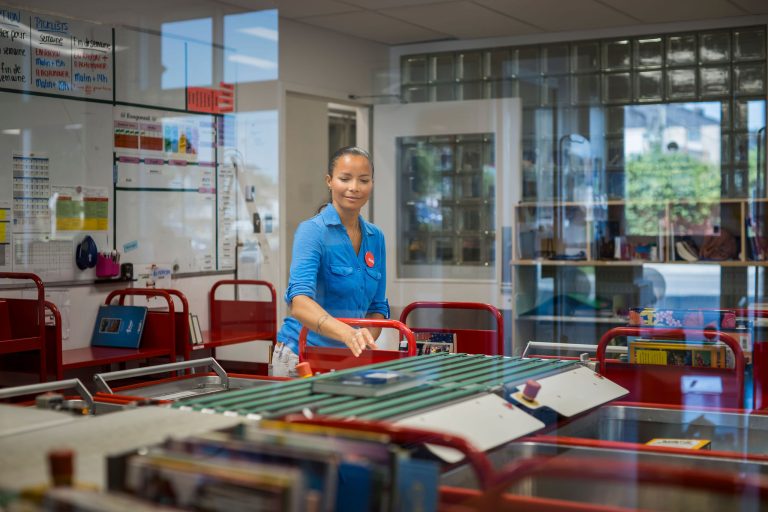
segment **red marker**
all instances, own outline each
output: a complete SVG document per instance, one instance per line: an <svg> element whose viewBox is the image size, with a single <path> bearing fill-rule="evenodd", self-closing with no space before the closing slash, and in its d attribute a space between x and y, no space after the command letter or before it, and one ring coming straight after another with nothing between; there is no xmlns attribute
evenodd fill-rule
<svg viewBox="0 0 768 512"><path fill-rule="evenodd" d="M365 255L365 261L368 267L371 268L374 266L375 262L374 256L372 252L368 251L367 251Z"/></svg>

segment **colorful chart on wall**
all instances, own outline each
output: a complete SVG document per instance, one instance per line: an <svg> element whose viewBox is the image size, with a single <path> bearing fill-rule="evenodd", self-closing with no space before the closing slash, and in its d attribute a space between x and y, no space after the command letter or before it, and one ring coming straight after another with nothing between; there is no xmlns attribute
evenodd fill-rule
<svg viewBox="0 0 768 512"><path fill-rule="evenodd" d="M216 207L216 141L215 118L209 115L183 114L151 109L115 107L113 121L113 136L115 155L116 242L124 260L137 264L172 262L174 273L217 270L216 251L217 214Z"/></svg>

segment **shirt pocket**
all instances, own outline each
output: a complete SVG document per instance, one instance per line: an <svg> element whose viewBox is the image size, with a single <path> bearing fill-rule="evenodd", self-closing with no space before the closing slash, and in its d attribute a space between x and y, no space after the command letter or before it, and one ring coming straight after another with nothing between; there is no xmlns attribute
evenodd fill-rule
<svg viewBox="0 0 768 512"><path fill-rule="evenodd" d="M359 276L356 280L355 275L354 267L347 265L332 264L328 266L328 271L326 279L326 294L335 301L341 301L342 304L351 297L354 292L360 285Z"/></svg>
<svg viewBox="0 0 768 512"><path fill-rule="evenodd" d="M330 271L332 275L345 277L346 276L350 276L354 271L353 267L344 265L330 265Z"/></svg>
<svg viewBox="0 0 768 512"><path fill-rule="evenodd" d="M368 297L369 302L372 301L375 296L377 290L382 276L381 272L373 268L365 267L366 275L365 283L366 295L367 299Z"/></svg>

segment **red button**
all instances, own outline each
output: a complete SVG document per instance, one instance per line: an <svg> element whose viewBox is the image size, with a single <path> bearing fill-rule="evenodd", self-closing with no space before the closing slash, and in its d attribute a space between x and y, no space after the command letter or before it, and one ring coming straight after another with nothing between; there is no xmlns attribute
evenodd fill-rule
<svg viewBox="0 0 768 512"><path fill-rule="evenodd" d="M375 262L374 256L372 252L368 251L365 255L365 261L368 267L371 268L374 266Z"/></svg>

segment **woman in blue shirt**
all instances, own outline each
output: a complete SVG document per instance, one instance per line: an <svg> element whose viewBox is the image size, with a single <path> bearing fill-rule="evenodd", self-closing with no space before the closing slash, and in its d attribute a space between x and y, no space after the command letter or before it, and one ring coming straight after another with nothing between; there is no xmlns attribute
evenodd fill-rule
<svg viewBox="0 0 768 512"><path fill-rule="evenodd" d="M356 146L338 149L330 159L326 181L331 193L331 201L316 216L301 223L295 233L289 283L284 297L290 308L290 316L286 318L278 334L272 360L272 376L296 376L295 367L298 361L298 336L303 325L310 329L306 344L318 346L347 347L357 357L365 348L376 348L375 340L379 334L380 329L354 328L335 318L369 318L384 319L389 317L389 306L385 295L386 277L385 246L383 234L378 227L365 221L359 213L372 193L374 168L370 155Z"/></svg>

